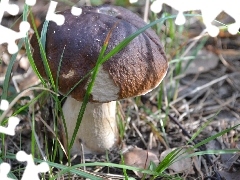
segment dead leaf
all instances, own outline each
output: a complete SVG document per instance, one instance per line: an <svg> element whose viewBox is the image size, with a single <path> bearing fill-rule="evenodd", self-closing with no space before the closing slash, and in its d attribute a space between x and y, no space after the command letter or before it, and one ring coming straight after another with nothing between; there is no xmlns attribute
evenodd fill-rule
<svg viewBox="0 0 240 180"><path fill-rule="evenodd" d="M223 171L218 171L221 176L222 177L226 180L239 180L240 176L240 171L232 172L233 173L229 172Z"/></svg>
<svg viewBox="0 0 240 180"><path fill-rule="evenodd" d="M144 150L140 148L136 147L134 147L123 154L124 161L126 165L132 166L144 169L147 169L149 166L151 161L152 162L156 164L159 164L159 160L157 156L153 153L147 150ZM138 177L142 177L143 175L143 174L137 171L134 171L134 172Z"/></svg>
<svg viewBox="0 0 240 180"><path fill-rule="evenodd" d="M239 154L221 154L220 159L221 157L221 161L224 167L227 171L229 171L233 165L234 162L239 158Z"/></svg>
<svg viewBox="0 0 240 180"><path fill-rule="evenodd" d="M213 69L218 65L219 59L217 55L210 51L208 51L204 49L203 49L199 51L195 58L190 64L186 70L185 73L188 74L196 74L204 72L207 72ZM186 62L185 63L186 65Z"/></svg>
<svg viewBox="0 0 240 180"><path fill-rule="evenodd" d="M183 158L185 156L186 156L190 153L186 152L184 152L188 149L186 148L188 147L184 148L179 152L179 156L177 155L178 156L175 162L168 167L168 169L170 169L177 173L184 173L182 172L190 174L194 173L193 169L192 160L193 159L186 157L188 158L180 159ZM160 157L160 161L162 161L168 154L176 149L177 148L171 148L173 149L168 149L161 153Z"/></svg>

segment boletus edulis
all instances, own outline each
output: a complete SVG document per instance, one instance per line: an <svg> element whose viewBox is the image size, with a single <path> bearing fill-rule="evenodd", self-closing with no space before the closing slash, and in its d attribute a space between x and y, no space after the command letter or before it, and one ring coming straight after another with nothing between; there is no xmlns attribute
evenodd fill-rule
<svg viewBox="0 0 240 180"><path fill-rule="evenodd" d="M81 154L81 142L83 145L84 153L102 154L107 150L118 146L119 142L119 134L115 116L116 112L116 101L145 94L158 86L166 74L168 67L168 63L163 48L157 35L152 29L149 29L139 35L118 53L102 64L94 84L78 133L71 151L72 154ZM65 22L62 26L58 26L55 22L49 22L46 37L46 43L45 50L50 69L55 82L58 81L59 91L62 94L67 94L75 84L79 82L95 66L104 42L111 29L110 36L105 54L109 52L127 37L147 24L138 16L125 8L109 5L104 5L95 7L82 7L82 14L79 16L73 16L69 10L60 13L65 16ZM80 108L87 88L89 83L89 77L83 80L71 93L67 98L62 108L67 125L67 129L69 141L71 140ZM30 42L33 48L33 57L39 72L44 78L48 79L40 53L40 48L35 34ZM42 26L38 27L38 33L41 34Z"/></svg>

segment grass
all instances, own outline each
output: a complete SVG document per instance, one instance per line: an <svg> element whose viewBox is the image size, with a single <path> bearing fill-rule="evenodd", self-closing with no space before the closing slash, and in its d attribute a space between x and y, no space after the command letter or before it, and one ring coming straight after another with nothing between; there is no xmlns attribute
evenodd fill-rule
<svg viewBox="0 0 240 180"><path fill-rule="evenodd" d="M129 118L131 122L137 116L133 114L132 106L136 106L140 109L137 113L140 123L142 123L141 119L145 119L145 125L150 124L154 127L155 133L160 139L163 135L162 141L168 146L172 143L168 141L167 127L169 123L169 115L171 115L173 107L170 104L179 97L180 77L184 74L185 70L192 62L198 51L203 48L207 38L201 38L195 47L194 45L195 50L191 56L184 56L189 49L185 48L178 48L182 46L182 40L177 36L175 32L183 32L183 27L177 27L174 23L173 17L168 14L163 14L161 19L156 20L158 17L155 15L150 18L155 21L146 26L135 33L128 37L106 55L105 51L109 42L107 38L101 51L95 68L87 75L91 74L91 78L83 104L79 113L78 123L76 126L73 139L68 144L68 148L66 154L68 154L72 146L89 98L99 67L111 57L115 55L138 35L143 32L148 28L152 26L157 29L157 31L163 40L170 38L171 42L165 45L167 54L174 54L174 59L169 62L170 66L168 75L158 89L153 92L154 101L156 101L156 109L140 102L139 98L136 98L131 101L133 105L130 105L128 111L127 117L122 116L120 110L117 112L119 123L120 135L122 140L127 140L127 134L131 134L133 130L130 128L131 123L123 120ZM30 116L32 132L31 137L31 152L34 156L36 162L41 163L45 158L51 169L50 173L46 176L42 175L42 179L49 179L53 180L63 176L67 179L72 177L72 175L76 175L94 180L103 179L103 177L97 175L97 173L91 173L87 171L83 171L81 167L109 167L113 169L119 169L125 179L133 179L134 175L129 171L139 171L146 175L152 175L150 179L155 179L161 177L165 179L181 179L181 174L177 175L169 175L166 169L179 158L182 153L182 148L181 146L167 155L161 163L155 166L153 165L146 169L142 169L132 166L125 165L123 159L121 164L108 162L108 161L103 162L83 163L71 166L70 156L68 156L68 164L63 164L64 160L57 158L63 156L62 147L59 141L56 139L52 141L53 146L52 153L48 151L48 139L46 136L45 143L47 147L43 153L40 146L37 142L39 138L36 133L35 114L35 109L31 109L32 112ZM57 127L59 116L56 114L60 113L60 117L63 117L61 107L61 98L60 101L57 94L58 88L58 84L54 82L47 62L44 45L45 44L46 30L37 38L41 48L41 53L47 73L50 78L50 85L40 76L32 58L29 41L29 37L25 38L25 46L29 61L34 71L38 76L45 88L34 87L28 90L41 90L36 96L18 109L15 108L21 98L24 97L25 91L15 95L12 99L7 95L14 62L16 58L17 54L12 56L5 77L1 99L8 99L12 104L14 111L13 115L16 116L23 112L30 111L30 106L39 102L44 96L51 97L55 109L53 109L54 115L54 124L52 130L56 135L58 134ZM213 120L215 115L211 120L202 125L188 141L193 144L186 151L194 151L183 158L198 156L203 156L209 154L221 154L238 153L239 151L234 149L226 150L199 150L199 148L211 141L221 137L238 127L238 125L227 128L197 143L194 142ZM0 161L15 160L15 156L9 149L5 150L4 146L8 141L5 135L1 135L2 148ZM18 173L22 174L22 169L12 169L9 175L16 180ZM23 14L23 20L26 20L29 10L26 5ZM163 24L167 19L167 28L162 35L160 29L163 29ZM1 122L7 122L6 113L1 116ZM188 61L186 67L183 67L183 61ZM19 49L23 44L23 39L19 43ZM121 108L121 104L119 104L117 109ZM165 113L160 109L165 108ZM142 179L148 179L144 175ZM48 27L46 23L44 30ZM30 11L30 16L33 17ZM109 31L109 36L112 34ZM34 28L36 33L36 26ZM145 116L145 118L140 116Z"/></svg>

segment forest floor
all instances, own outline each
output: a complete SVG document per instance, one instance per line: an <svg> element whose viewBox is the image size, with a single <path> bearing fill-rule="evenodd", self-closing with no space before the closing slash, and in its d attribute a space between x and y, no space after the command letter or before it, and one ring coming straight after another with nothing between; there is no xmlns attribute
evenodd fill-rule
<svg viewBox="0 0 240 180"><path fill-rule="evenodd" d="M170 64L169 71L163 82L162 95L162 106L158 103L160 87L147 94L138 98L122 100L118 105L118 111L121 115L125 125L125 132L122 142L125 153L124 157L132 160L126 164L144 168L146 159L138 157L151 156L153 161L161 162L161 158L166 150L170 150L174 148L191 146L229 128L240 124L240 35L231 35L225 30L222 29L218 37L212 38L205 34L201 34L203 24L196 23L190 28L182 34L175 33L180 42L177 43L182 46L167 50L167 54ZM212 177L230 180L239 179L240 175L240 162L239 153L233 154L221 154L197 156L181 160L176 163L177 168L172 167L168 168L167 173L173 177L180 177L184 179L207 179ZM55 137L49 131L46 133L46 128L44 124L40 119L44 119L51 127L52 111L52 100L42 101L46 102L36 102L34 106L18 115L21 121L17 127L15 137L6 137L5 145L2 149L9 153L15 153L21 149L29 153L31 152L31 120L33 113L36 118L35 132L37 133L42 149L46 151L45 140L46 134L49 139ZM10 101L26 88L39 84L37 76L33 73L29 64L24 46L17 55L12 71L12 76L9 86L8 96ZM196 149L195 152L204 151L235 149L239 152L240 146L240 126L232 130ZM0 71L0 94L3 89L4 78L12 56L7 53L6 45L0 45L0 54L1 58ZM117 179L124 179L123 173L122 169L103 167L105 168L93 167L88 167L87 170L94 173ZM35 17L35 22L38 26L44 19L48 3L45 1L38 1L33 10ZM171 61L176 59L176 49L184 46L189 47L195 47L185 51L185 57L190 57L193 53L197 54L193 61L183 61L181 64ZM15 106L8 114L9 116L22 106L27 104L32 99L38 95L40 91L30 91L15 104ZM16 30L19 24L15 17L5 15L2 24L9 26ZM118 150L108 151L108 158L107 162L120 163L121 157ZM89 158L85 158L85 162L106 162L106 156L94 156ZM130 5L126 7L142 15L144 11L144 7ZM189 143L189 139L207 123L209 123L202 130L194 140L193 144ZM127 174L131 177L139 178L142 175L137 172L127 171ZM173 72L181 65L181 73L177 74ZM162 40L166 49L168 38ZM200 45L200 40L205 42L200 49L196 50ZM79 159L75 159L73 163L78 163L83 162ZM68 7L66 6L59 6L59 11ZM13 165L18 162L7 160ZM22 1L18 1L21 6ZM17 22L12 26L13 22ZM74 179L81 179L77 177Z"/></svg>

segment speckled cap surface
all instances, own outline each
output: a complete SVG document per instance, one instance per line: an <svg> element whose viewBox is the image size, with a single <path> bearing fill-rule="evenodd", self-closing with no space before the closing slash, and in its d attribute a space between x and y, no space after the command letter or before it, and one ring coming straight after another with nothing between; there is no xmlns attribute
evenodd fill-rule
<svg viewBox="0 0 240 180"><path fill-rule="evenodd" d="M140 17L128 10L120 7L109 5L94 7L83 7L81 15L77 17L72 15L70 11L61 12L65 17L65 22L62 26L58 26L55 22L49 22L47 33L46 54L53 77L56 81L58 67L61 61L60 73L58 79L59 89L60 93L65 94L95 66L95 65L104 42L111 28L113 28L107 49L105 54L109 52L125 38L135 32L146 24ZM104 84L107 80L112 81L111 85L116 87L115 95L108 98L101 99L91 97L90 101L106 102L135 96L144 94L156 87L161 81L165 75L168 67L168 63L165 54L158 37L153 30L149 29L138 36L123 49L103 64L102 70L108 77L102 80L100 87L94 87L102 92L106 91ZM47 79L40 53L39 47L35 34L31 41L32 47L34 48L33 57L40 74ZM88 84L88 78L86 78L72 91L71 96L80 102L83 98ZM41 33L42 26L40 26L37 32Z"/></svg>

